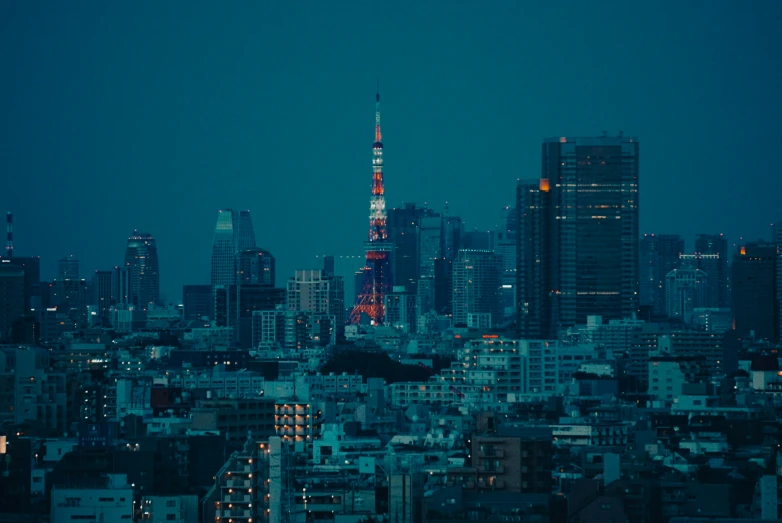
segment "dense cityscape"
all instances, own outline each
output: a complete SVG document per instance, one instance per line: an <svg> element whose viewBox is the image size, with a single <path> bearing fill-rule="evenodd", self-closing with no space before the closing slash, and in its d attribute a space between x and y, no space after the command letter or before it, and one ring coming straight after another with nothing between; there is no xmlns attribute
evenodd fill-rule
<svg viewBox="0 0 782 523"><path fill-rule="evenodd" d="M646 6L627 2L549 5L497 2L255 3L197 6L180 3L0 3L0 69L9 78L0 85L0 205L7 214L0 260L0 523L762 523L782 520L782 214L778 161L781 3Z"/></svg>
<svg viewBox="0 0 782 523"><path fill-rule="evenodd" d="M540 178L518 181L515 205L506 209L504 226L489 232L466 230L459 217L414 204L386 210L379 92L376 104L366 260L323 255L320 266L278 276L273 253L258 246L249 210L220 209L215 223L210 282L183 286L181 306L162 304L156 240L147 232L132 231L122 263L84 278L73 255L59 259L57 278L41 282L39 258L14 251L13 214L7 214L7 246L0 263L0 392L0 509L13 521L346 522L525 521L534 522L601 521L777 521L782 462L780 339L782 291L782 227L773 228L767 241L742 243L733 251L722 234L697 234L694 252L686 252L681 235L639 232L639 138L629 136L559 137L543 140Z"/></svg>

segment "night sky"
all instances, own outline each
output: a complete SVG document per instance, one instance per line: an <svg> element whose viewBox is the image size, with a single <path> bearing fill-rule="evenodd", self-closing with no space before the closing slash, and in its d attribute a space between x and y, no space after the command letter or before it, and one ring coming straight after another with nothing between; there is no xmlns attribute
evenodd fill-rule
<svg viewBox="0 0 782 523"><path fill-rule="evenodd" d="M207 283L216 210L229 207L252 210L259 245L270 250L278 259L278 285L297 268L316 268L315 254L360 254L367 230L376 77L380 77L388 205L417 202L442 210L445 202L472 227L486 229L498 223L502 206L512 204L516 179L539 177L542 138L623 132L641 138L641 232L682 233L691 249L696 232L723 232L730 239L768 237L770 223L782 217L782 174L779 161L782 124L782 1L726 2L515 2L292 2L260 0L243 2L0 2L0 210L15 212L16 254L42 256L42 278L54 277L57 258L71 253L81 261L82 277L122 262L127 236L135 229L152 234L158 241L162 292L169 301L180 300L182 284Z"/></svg>

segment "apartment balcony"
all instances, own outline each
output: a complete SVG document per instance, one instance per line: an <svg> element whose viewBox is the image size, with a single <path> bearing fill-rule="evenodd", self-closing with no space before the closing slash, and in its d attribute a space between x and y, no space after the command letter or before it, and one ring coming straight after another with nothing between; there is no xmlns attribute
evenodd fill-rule
<svg viewBox="0 0 782 523"><path fill-rule="evenodd" d="M231 478L226 482L225 487L232 488L246 488L248 489L252 487L252 481L248 478Z"/></svg>
<svg viewBox="0 0 782 523"><path fill-rule="evenodd" d="M231 508L225 508L218 510L216 515L222 518L248 518L252 517L252 510L248 508L240 508L235 507Z"/></svg>

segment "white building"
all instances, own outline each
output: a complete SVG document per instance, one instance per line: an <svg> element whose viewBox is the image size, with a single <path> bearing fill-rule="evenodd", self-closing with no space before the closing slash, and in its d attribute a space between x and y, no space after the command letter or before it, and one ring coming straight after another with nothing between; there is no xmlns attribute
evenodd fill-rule
<svg viewBox="0 0 782 523"><path fill-rule="evenodd" d="M65 488L54 486L51 491L51 523L70 523L77 520L88 523L133 521L133 490L127 482L127 476L123 474L111 474L100 478L96 478L95 484L99 486Z"/></svg>
<svg viewBox="0 0 782 523"><path fill-rule="evenodd" d="M195 495L184 495L180 496L144 496L141 501L142 521L152 523L189 523L197 521L198 517L198 497Z"/></svg>

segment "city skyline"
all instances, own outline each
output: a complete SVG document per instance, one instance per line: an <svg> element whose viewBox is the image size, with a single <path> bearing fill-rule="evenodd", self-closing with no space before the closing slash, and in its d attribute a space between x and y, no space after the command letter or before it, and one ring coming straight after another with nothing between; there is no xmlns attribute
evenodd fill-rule
<svg viewBox="0 0 782 523"><path fill-rule="evenodd" d="M512 203L516 180L536 177L540 171L539 145L546 136L598 136L603 129L637 135L643 143L640 233L681 234L690 253L697 233L724 233L730 244L769 238L769 224L779 217L773 189L775 166L770 151L779 138L780 102L773 94L782 83L778 34L767 29L781 7L767 2L746 7L722 5L706 11L685 5L673 19L654 9L607 2L589 12L575 4L554 7L499 4L495 12L481 12L468 27L460 18L469 8L444 4L411 8L314 9L299 14L309 30L305 42L284 41L282 55L324 61L319 67L284 70L272 59L249 65L270 38L283 35L290 17L284 7L266 6L222 14L235 25L235 35L216 48L207 63L218 72L208 80L188 57L203 50L188 31L173 39L164 29L177 11L140 6L134 13L104 6L76 5L67 18L62 5L40 13L35 6L3 6L4 40L19 52L2 59L4 68L16 71L16 80L0 87L6 118L0 129L0 167L9 183L0 196L1 209L15 213L15 254L42 257L42 278L53 279L59 257L72 254L80 260L82 275L108 269L121 261L126 231L140 229L155 236L160 250L161 291L167 302L180 301L182 284L208 283L214 212L225 207L248 209L254 214L258 245L276 256L280 278L299 269L316 269L315 254L361 255L364 225L371 98L378 75L384 92L387 172L392 187L387 206L415 203L462 216L468 229L488 229L501 222L501 208ZM349 51L343 62L330 61L310 40L329 35L328 25L344 28L347 35L325 43L332 50L367 34L357 19L376 19L377 49ZM574 44L588 39L598 50L605 75L590 82L580 80L592 61ZM579 19L595 22L602 18L633 22L610 37L569 22ZM129 40L149 33L150 42L130 51L111 38L108 27ZM245 20L268 20L281 19L281 28L260 36ZM46 67L59 83L58 96L45 97L48 79L30 63ZM319 168L303 168L298 156L304 143ZM406 63L399 60L411 44L426 50ZM400 40L393 28L410 21L409 40ZM551 19L545 40L533 22L542 18ZM566 75L550 65L562 57L572 63ZM93 38L108 38L105 48L90 47ZM121 92L128 104L102 93ZM162 21L147 28L143 22L158 17ZM111 58L100 71L91 64ZM155 46L171 49L161 57ZM25 24L34 16L41 24Z"/></svg>

